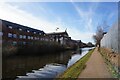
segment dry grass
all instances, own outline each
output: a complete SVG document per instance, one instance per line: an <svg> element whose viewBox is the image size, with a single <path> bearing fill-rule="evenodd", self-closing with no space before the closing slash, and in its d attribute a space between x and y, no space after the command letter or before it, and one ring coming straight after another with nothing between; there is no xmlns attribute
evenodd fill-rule
<svg viewBox="0 0 120 80"><path fill-rule="evenodd" d="M112 50L105 48L101 48L101 53L104 58L106 63L108 66L110 72L112 73L113 77L118 78L120 78L120 74L118 72L118 67L120 67L120 64L118 62L120 61L118 61L120 54L113 52L112 51Z"/></svg>

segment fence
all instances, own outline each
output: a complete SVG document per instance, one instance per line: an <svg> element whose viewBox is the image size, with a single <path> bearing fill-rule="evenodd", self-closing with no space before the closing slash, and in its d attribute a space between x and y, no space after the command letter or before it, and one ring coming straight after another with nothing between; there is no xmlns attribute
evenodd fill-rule
<svg viewBox="0 0 120 80"><path fill-rule="evenodd" d="M0 80L2 77L2 21L0 19Z"/></svg>
<svg viewBox="0 0 120 80"><path fill-rule="evenodd" d="M120 44L120 37L119 33L120 29L118 26L118 22L116 22L110 29L107 34L106 33L101 41L101 46L104 47L109 48L118 53L120 53L120 46L119 48Z"/></svg>

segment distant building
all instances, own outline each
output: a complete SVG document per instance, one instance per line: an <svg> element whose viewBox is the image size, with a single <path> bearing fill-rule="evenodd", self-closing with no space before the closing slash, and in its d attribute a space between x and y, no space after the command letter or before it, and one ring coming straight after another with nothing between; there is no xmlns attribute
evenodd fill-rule
<svg viewBox="0 0 120 80"><path fill-rule="evenodd" d="M78 48L78 42L76 40L72 40L71 37L70 38L66 30L64 31L66 32L55 32L46 34L46 36L47 36L49 41L57 42L58 43L65 46L69 49L74 49Z"/></svg>
<svg viewBox="0 0 120 80"><path fill-rule="evenodd" d="M82 48L87 47L87 44L82 42L83 41L79 40L79 47Z"/></svg>
<svg viewBox="0 0 120 80"><path fill-rule="evenodd" d="M30 43L33 41L40 40L44 40L43 37L45 35L44 31L39 30L25 26L18 24L3 20L0 20L0 21L2 24L0 27L1 29L2 27L2 32L0 32L0 33L2 36L2 42L5 43L15 45L29 44Z"/></svg>
<svg viewBox="0 0 120 80"><path fill-rule="evenodd" d="M69 40L71 40L71 39L68 34L66 30L65 32L59 32L47 33L46 35L49 41L52 41L57 42L63 45L66 45Z"/></svg>
<svg viewBox="0 0 120 80"><path fill-rule="evenodd" d="M90 42L88 42L87 45L87 47L95 47L93 46L95 45Z"/></svg>

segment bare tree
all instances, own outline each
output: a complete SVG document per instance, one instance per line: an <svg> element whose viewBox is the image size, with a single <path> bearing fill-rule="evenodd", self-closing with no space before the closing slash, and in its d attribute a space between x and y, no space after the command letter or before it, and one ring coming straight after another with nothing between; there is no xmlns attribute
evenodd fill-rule
<svg viewBox="0 0 120 80"><path fill-rule="evenodd" d="M103 21L102 25L99 25L97 28L96 33L97 34L93 35L93 38L96 44L96 47L98 44L98 50L101 46L100 43L102 38L103 38L104 35L107 31L109 27L110 26L108 26L106 21Z"/></svg>
<svg viewBox="0 0 120 80"><path fill-rule="evenodd" d="M93 37L93 38L96 43L96 47L98 45L100 49L101 44L100 46L100 43L101 39L103 38L104 32L102 27L100 26L98 26L97 29L95 36L94 34Z"/></svg>
<svg viewBox="0 0 120 80"><path fill-rule="evenodd" d="M99 50L101 46L100 41L101 43L101 40L106 32L105 31L109 26L105 23L107 22L103 22L103 25L102 26L98 26L96 32L95 36L94 34L93 37L93 38L96 44L96 47L98 44L98 50Z"/></svg>

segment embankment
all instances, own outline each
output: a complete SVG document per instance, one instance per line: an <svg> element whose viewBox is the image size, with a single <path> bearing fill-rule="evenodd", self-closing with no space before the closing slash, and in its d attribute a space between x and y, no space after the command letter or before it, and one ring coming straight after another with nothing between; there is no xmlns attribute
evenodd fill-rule
<svg viewBox="0 0 120 80"><path fill-rule="evenodd" d="M120 54L114 52L110 49L106 48L101 48L100 51L101 54L105 60L105 64L106 63L108 68L111 73L113 78L120 78L119 70L120 66L118 59L119 59Z"/></svg>
<svg viewBox="0 0 120 80"><path fill-rule="evenodd" d="M72 80L76 80L76 79L82 71L86 66L85 63L87 62L94 50L93 48L91 51L90 51L83 57L70 67L62 74L58 76L60 77L56 78L58 79L62 80L60 79L65 80L70 78L71 79L72 77Z"/></svg>

